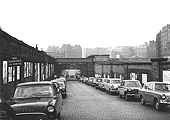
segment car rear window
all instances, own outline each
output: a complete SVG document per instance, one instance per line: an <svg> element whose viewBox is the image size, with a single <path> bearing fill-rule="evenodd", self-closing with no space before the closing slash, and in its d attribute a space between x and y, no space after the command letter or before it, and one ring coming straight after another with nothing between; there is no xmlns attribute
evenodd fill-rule
<svg viewBox="0 0 170 120"><path fill-rule="evenodd" d="M126 84L127 87L141 87L140 82L138 81L127 81Z"/></svg>
<svg viewBox="0 0 170 120"><path fill-rule="evenodd" d="M111 82L109 83L116 84L120 84L121 81L119 80L111 80Z"/></svg>

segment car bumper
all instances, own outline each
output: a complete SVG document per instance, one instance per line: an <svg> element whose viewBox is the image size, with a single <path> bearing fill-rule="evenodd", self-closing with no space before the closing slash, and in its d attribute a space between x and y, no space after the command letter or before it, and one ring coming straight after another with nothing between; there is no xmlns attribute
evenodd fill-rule
<svg viewBox="0 0 170 120"><path fill-rule="evenodd" d="M114 89L110 89L110 92L118 92L118 89L116 88Z"/></svg>
<svg viewBox="0 0 170 120"><path fill-rule="evenodd" d="M162 100L160 100L160 104L165 104L170 106L170 101Z"/></svg>
<svg viewBox="0 0 170 120"><path fill-rule="evenodd" d="M139 98L139 95L135 93L127 93L127 96L136 97L134 98Z"/></svg>
<svg viewBox="0 0 170 120"><path fill-rule="evenodd" d="M49 120L49 119L45 113L39 113L35 112L37 113L18 113L16 114L17 118L17 120Z"/></svg>

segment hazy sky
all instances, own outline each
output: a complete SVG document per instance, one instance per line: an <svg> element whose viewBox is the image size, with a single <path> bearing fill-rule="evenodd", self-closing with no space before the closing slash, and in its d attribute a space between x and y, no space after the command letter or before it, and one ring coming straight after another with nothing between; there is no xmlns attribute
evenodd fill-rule
<svg viewBox="0 0 170 120"><path fill-rule="evenodd" d="M133 46L141 44L148 41L156 39L156 34L161 30L163 26L170 24L170 0L0 0L0 25L2 29L14 37L34 47L37 43L39 48L46 50L48 45L62 46L62 44L69 44L73 45L77 44L82 46L83 48L88 47L103 47L128 46Z"/></svg>

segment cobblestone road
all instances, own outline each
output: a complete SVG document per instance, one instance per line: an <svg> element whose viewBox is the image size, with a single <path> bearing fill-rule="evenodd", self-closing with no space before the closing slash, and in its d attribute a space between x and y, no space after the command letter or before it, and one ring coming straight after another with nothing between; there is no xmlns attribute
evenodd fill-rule
<svg viewBox="0 0 170 120"><path fill-rule="evenodd" d="M99 90L80 82L76 81L68 81L67 86L67 97L63 100L64 106L63 104L63 109L61 113L61 119L64 120L170 120L170 112L168 111L158 111L154 109L151 105L144 106L143 107L139 101L131 100L133 101L126 101L126 100L115 95L110 95L105 92Z"/></svg>

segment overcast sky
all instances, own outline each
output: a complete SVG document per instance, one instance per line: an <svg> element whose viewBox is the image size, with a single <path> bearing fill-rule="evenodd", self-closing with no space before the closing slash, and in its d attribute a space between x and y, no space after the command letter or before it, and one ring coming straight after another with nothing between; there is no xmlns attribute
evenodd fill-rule
<svg viewBox="0 0 170 120"><path fill-rule="evenodd" d="M141 44L148 41L156 39L156 34L165 26L170 23L170 0L0 0L0 25L3 30L11 35L16 38L23 41L28 44L34 47L37 43L40 50L41 47L45 51L49 45L62 46L62 44L80 45L84 48L88 47L110 47L114 48L116 46L133 46Z"/></svg>

